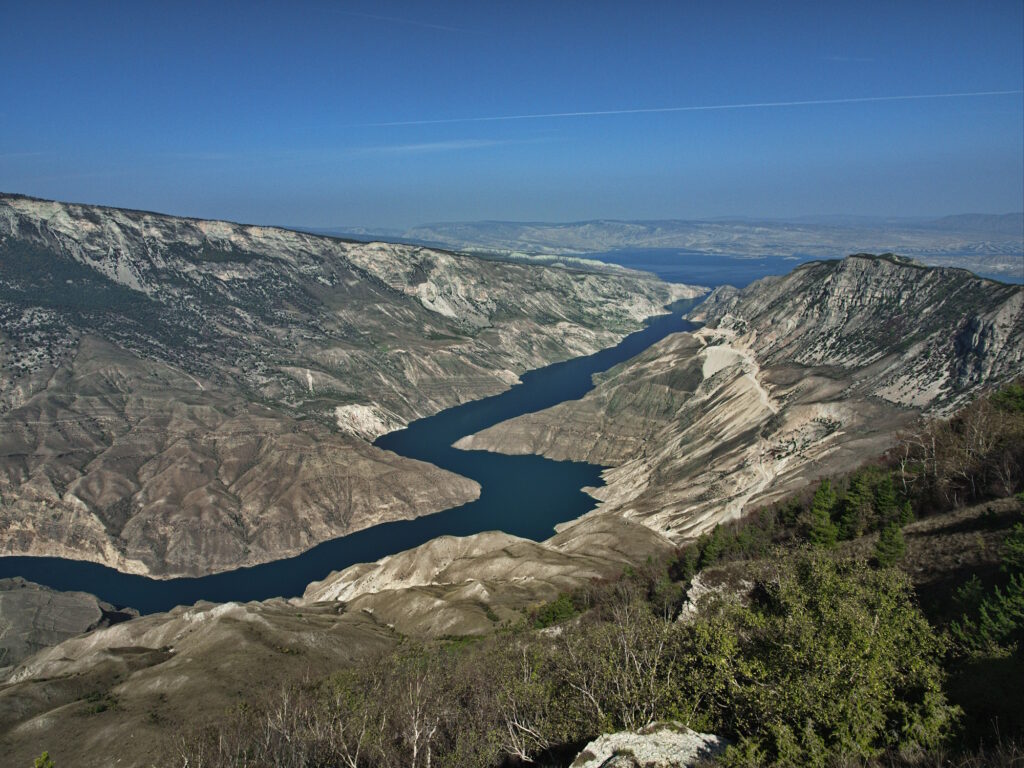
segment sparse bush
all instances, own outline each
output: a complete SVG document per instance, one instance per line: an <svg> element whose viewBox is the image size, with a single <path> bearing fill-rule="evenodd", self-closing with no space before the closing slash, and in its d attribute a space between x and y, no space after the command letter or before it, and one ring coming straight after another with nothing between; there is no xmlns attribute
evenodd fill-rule
<svg viewBox="0 0 1024 768"><path fill-rule="evenodd" d="M1020 406L1024 384L1017 381L967 406L951 419L925 421L917 429L903 434L893 457L898 462L901 482L906 490L917 496L922 506L937 510L953 508L963 504L988 498L1014 495L1024 484L1024 409Z"/></svg>
<svg viewBox="0 0 1024 768"><path fill-rule="evenodd" d="M545 604L536 610L532 622L535 628L545 628L565 621L575 616L578 612L571 595L564 593L553 601Z"/></svg>

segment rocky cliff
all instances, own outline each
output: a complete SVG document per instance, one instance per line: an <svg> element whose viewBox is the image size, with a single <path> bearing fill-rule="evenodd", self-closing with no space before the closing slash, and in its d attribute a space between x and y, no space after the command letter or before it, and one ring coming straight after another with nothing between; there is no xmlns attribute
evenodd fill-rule
<svg viewBox="0 0 1024 768"><path fill-rule="evenodd" d="M807 264L782 277L765 278L742 290L720 288L690 316L707 325L696 333L671 336L602 376L597 387L582 399L503 423L460 441L458 447L599 461L611 467L605 474L607 485L593 492L602 502L591 515L614 515L636 520L677 541L689 538L817 478L877 455L889 447L896 432L924 412L945 412L981 390L1024 372L1024 288L984 280L961 270L925 268L902 258L864 256Z"/></svg>
<svg viewBox="0 0 1024 768"><path fill-rule="evenodd" d="M693 292L633 273L611 275L503 263L418 247L355 242L274 229L0 195L0 552L82 558L153 576L197 575L292 555L323 541L376 523L434 512L474 498L476 483L369 446L367 441L414 418L507 388L526 370L608 346L673 299Z"/></svg>
<svg viewBox="0 0 1024 768"><path fill-rule="evenodd" d="M953 408L982 386L990 386L1018 373L1024 365L1024 288L983 279L961 270L927 267L891 254L877 257L862 254L839 261L809 263L782 277L766 278L740 291L719 288L691 317L722 333L734 334L736 344L750 350L762 366L794 364L810 368L827 366L857 374L848 393L872 395L894 404L937 410Z"/></svg>
<svg viewBox="0 0 1024 768"><path fill-rule="evenodd" d="M139 614L131 610L119 610L88 593L55 591L20 578L0 579L0 677L32 654L80 634L127 620Z"/></svg>

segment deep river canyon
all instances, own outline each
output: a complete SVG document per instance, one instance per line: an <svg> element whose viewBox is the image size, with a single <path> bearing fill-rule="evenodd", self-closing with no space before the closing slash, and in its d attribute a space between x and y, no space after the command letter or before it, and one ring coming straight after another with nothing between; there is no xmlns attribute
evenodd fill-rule
<svg viewBox="0 0 1024 768"><path fill-rule="evenodd" d="M146 614L203 600L221 602L301 596L308 584L353 564L372 561L417 546L441 535L463 536L494 529L539 541L550 537L556 524L577 518L595 506L595 500L581 489L602 485L602 467L583 463L554 461L537 456L509 456L481 451L463 451L451 447L457 440L508 419L581 397L593 387L592 376L631 358L668 335L696 327L682 318L696 302L692 300L674 303L668 313L650 318L644 328L627 336L614 347L526 373L519 384L495 396L457 406L409 424L406 428L379 437L375 445L407 457L425 461L479 482L482 491L478 500L431 515L374 526L321 544L295 557L202 577L162 580L126 574L96 563L48 557L0 557L0 578L18 576L56 589L87 591L117 606L130 606ZM773 257L751 259L687 254L669 251L601 254L596 257L653 272L667 280L712 287L726 283L741 286L767 274L783 274L804 259Z"/></svg>

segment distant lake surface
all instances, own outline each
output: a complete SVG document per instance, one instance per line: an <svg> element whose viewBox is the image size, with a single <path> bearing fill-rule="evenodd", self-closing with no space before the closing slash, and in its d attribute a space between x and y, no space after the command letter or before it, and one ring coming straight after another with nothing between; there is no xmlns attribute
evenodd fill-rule
<svg viewBox="0 0 1024 768"><path fill-rule="evenodd" d="M482 486L479 500L418 519L383 524L321 544L295 557L203 577L163 580L125 574L99 564L49 557L0 557L0 578L18 576L60 590L88 591L117 606L131 606L147 614L202 600L224 602L300 596L308 584L352 564L371 561L412 548L440 535L464 536L493 529L540 541L552 535L556 524L577 518L595 506L595 500L580 489L603 484L600 467L584 463L557 462L536 456L512 456L450 448L458 439L515 416L537 411L567 400L580 398L593 387L592 376L632 357L668 335L695 327L682 317L696 302L687 301L674 304L670 313L651 318L646 326L611 348L524 374L521 383L501 394L445 410L378 439L375 445L408 457L425 461L477 481ZM741 286L761 276L789 271L798 261L783 259L744 259L699 255L679 260L679 250L634 251L594 257L652 271L670 281L716 286L726 282Z"/></svg>
<svg viewBox="0 0 1024 768"><path fill-rule="evenodd" d="M762 277L786 274L799 264L821 259L810 255L784 256L747 257L712 254L682 250L677 248L661 249L634 249L585 254L585 257L653 273L669 282L716 287L724 283L741 288Z"/></svg>
<svg viewBox="0 0 1024 768"><path fill-rule="evenodd" d="M809 261L822 260L820 256L803 255L750 257L711 254L674 248L657 249L631 249L585 254L589 258L654 273L666 281L715 287L725 283L741 288L764 276L788 274L795 266ZM997 272L978 269L965 256L965 268L983 277L1007 283L1024 283L1024 260L1020 260L1017 272ZM957 266L954 261L944 266Z"/></svg>

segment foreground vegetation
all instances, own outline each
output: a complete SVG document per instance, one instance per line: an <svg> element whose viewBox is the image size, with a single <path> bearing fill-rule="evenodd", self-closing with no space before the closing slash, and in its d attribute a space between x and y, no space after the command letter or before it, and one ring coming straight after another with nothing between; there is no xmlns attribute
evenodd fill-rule
<svg viewBox="0 0 1024 768"><path fill-rule="evenodd" d="M639 728L662 719L725 736L732 744L720 760L727 765L1014 765L1022 758L1013 741L1024 736L1019 690L1024 678L1024 502L1002 504L1018 522L1002 520L992 569L967 574L939 561L933 567L950 577L925 610L920 596L928 576L900 569L909 548L902 530L914 517L941 515L964 505L1019 492L1024 484L1024 388L1017 384L976 403L951 420L927 424L905 438L886 461L825 482L808 492L710 533L666 563L649 562L610 582L593 584L538 608L494 637L429 643L408 639L395 651L353 668L300 681L239 705L223 721L182 735L167 763L198 768L229 766L476 766L565 764L581 745L602 732ZM696 604L685 596L705 592Z"/></svg>

